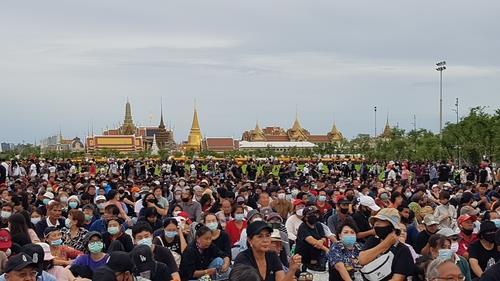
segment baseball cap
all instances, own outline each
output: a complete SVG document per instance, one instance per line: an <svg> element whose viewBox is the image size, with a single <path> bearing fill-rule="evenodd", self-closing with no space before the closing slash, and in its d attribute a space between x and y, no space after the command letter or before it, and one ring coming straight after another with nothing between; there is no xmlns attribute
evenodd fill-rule
<svg viewBox="0 0 500 281"><path fill-rule="evenodd" d="M59 231L61 230L56 227L49 226L51 227L47 227L44 231L44 237L46 238L49 234L53 232Z"/></svg>
<svg viewBox="0 0 500 281"><path fill-rule="evenodd" d="M136 271L139 272L144 272L148 271L153 270L155 266L155 262L153 258L153 254L151 249L149 246L145 245L138 245L130 252L130 256L132 260L136 267Z"/></svg>
<svg viewBox="0 0 500 281"><path fill-rule="evenodd" d="M467 214L473 216L477 216L479 214L479 210L477 210L471 206L465 206L460 209L460 215L463 215Z"/></svg>
<svg viewBox="0 0 500 281"><path fill-rule="evenodd" d="M272 213L267 214L265 219L266 221L270 221L272 219L279 219L280 222L283 222L283 220L279 213L275 212L270 212Z"/></svg>
<svg viewBox="0 0 500 281"><path fill-rule="evenodd" d="M479 232L478 234L480 235L487 232L496 232L497 228L494 222L490 221L485 221L481 223Z"/></svg>
<svg viewBox="0 0 500 281"><path fill-rule="evenodd" d="M54 194L51 192L45 192L43 196L44 197L51 199L51 200L54 199Z"/></svg>
<svg viewBox="0 0 500 281"><path fill-rule="evenodd" d="M299 205L305 205L305 202L303 200L299 199L295 199L292 204L293 204L294 207L297 207Z"/></svg>
<svg viewBox="0 0 500 281"><path fill-rule="evenodd" d="M0 249L8 249L12 247L12 239L10 233L7 229L0 229Z"/></svg>
<svg viewBox="0 0 500 281"><path fill-rule="evenodd" d="M140 190L140 193L148 193L150 192L150 188L147 186L142 186Z"/></svg>
<svg viewBox="0 0 500 281"><path fill-rule="evenodd" d="M303 212L303 216L305 217L312 213L316 213L320 211L319 210L316 206L308 206L304 208Z"/></svg>
<svg viewBox="0 0 500 281"><path fill-rule="evenodd" d="M30 244L26 244L21 247L21 252L24 253L28 254L32 259L33 263L40 264L44 261L45 253L44 255L44 250L40 245L31 243Z"/></svg>
<svg viewBox="0 0 500 281"><path fill-rule="evenodd" d="M398 210L394 208L382 208L377 214L377 215L370 217L369 222L372 226L373 226L376 220L380 220L387 221L391 223L395 229L400 229L399 222L400 224L400 216Z"/></svg>
<svg viewBox="0 0 500 281"><path fill-rule="evenodd" d="M119 272L128 272L126 271L132 272L134 269L134 265L131 258L128 253L121 251L113 251L110 255L106 263L106 264L112 271L116 273Z"/></svg>
<svg viewBox="0 0 500 281"><path fill-rule="evenodd" d="M255 235L259 234L261 231L266 230L270 233L272 233L273 230L271 226L270 226L266 223L262 221L255 221L251 223L247 226L246 234L247 233L247 238L251 238Z"/></svg>
<svg viewBox="0 0 500 281"><path fill-rule="evenodd" d="M36 263L33 262L32 257L25 253L20 253L18 254L13 256L9 258L5 266L4 271L6 273L8 273L12 271L18 271L30 266L36 267Z"/></svg>
<svg viewBox="0 0 500 281"><path fill-rule="evenodd" d="M457 221L459 225L463 223L464 222L469 220L473 222L477 220L477 217L473 215L465 214L458 217Z"/></svg>
<svg viewBox="0 0 500 281"><path fill-rule="evenodd" d="M457 236L460 232L447 227L443 227L436 233L442 235L448 238L450 237Z"/></svg>
<svg viewBox="0 0 500 281"><path fill-rule="evenodd" d="M250 211L247 214L247 221L251 221L252 218L257 215L262 216L259 212L259 211L255 209Z"/></svg>
<svg viewBox="0 0 500 281"><path fill-rule="evenodd" d="M106 197L102 195L99 195L95 197L95 202L96 202L101 200L106 201Z"/></svg>
<svg viewBox="0 0 500 281"><path fill-rule="evenodd" d="M274 229L271 234L271 241L275 241L283 243L287 243L281 239L281 235L279 230L278 229Z"/></svg>
<svg viewBox="0 0 500 281"><path fill-rule="evenodd" d="M374 199L372 197L363 195L363 196L358 197L358 203L363 206L368 207L372 210L375 211L379 211L381 208L376 204Z"/></svg>
<svg viewBox="0 0 500 281"><path fill-rule="evenodd" d="M426 226L436 225L439 224L439 223L436 218L433 214L429 214L425 216L423 222Z"/></svg>

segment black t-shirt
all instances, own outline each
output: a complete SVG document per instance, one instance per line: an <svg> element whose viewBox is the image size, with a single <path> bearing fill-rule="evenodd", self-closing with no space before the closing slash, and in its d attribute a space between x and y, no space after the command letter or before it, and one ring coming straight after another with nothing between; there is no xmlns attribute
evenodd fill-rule
<svg viewBox="0 0 500 281"><path fill-rule="evenodd" d="M153 252L154 258L154 259L159 262L163 263L169 268L172 273L178 272L179 270L174 258L172 254L169 249L166 248L155 244Z"/></svg>
<svg viewBox="0 0 500 281"><path fill-rule="evenodd" d="M272 252L266 252L265 256L267 268L266 269L266 274L265 278L259 275L261 277L260 281L275 281L275 274L279 271L283 271L283 267L276 253ZM234 262L234 266L241 264L247 265L256 268L259 273L257 264L254 257L251 248L239 253Z"/></svg>
<svg viewBox="0 0 500 281"><path fill-rule="evenodd" d="M169 269L167 265L161 262L155 262L155 265L150 266L153 269L141 272L135 272L134 276L137 276L145 278L152 281L165 281L172 280L172 273L170 269Z"/></svg>
<svg viewBox="0 0 500 281"><path fill-rule="evenodd" d="M318 249L306 242L305 239L310 236L315 239L319 240L325 237L323 226L319 223L315 223L314 228L310 228L306 223L302 223L299 228L297 232L297 237L296 252L302 256L302 260L304 264L308 264L313 260L317 260L323 252L321 249Z"/></svg>
<svg viewBox="0 0 500 281"><path fill-rule="evenodd" d="M232 256L230 239L228 234L224 231L221 231L219 237L216 239L212 241L218 248L227 254L227 256L231 258Z"/></svg>
<svg viewBox="0 0 500 281"><path fill-rule="evenodd" d="M364 214L360 212L356 212L352 217L360 233L361 232L365 232L371 230L372 228L369 223L368 218ZM370 236L363 239L358 239L358 242L363 242L371 236Z"/></svg>
<svg viewBox="0 0 500 281"><path fill-rule="evenodd" d="M418 233L414 249L415 249L416 253L420 254L422 249L426 246L431 235L425 230L422 231Z"/></svg>
<svg viewBox="0 0 500 281"><path fill-rule="evenodd" d="M162 230L160 235L155 237L153 241L154 244L162 246L169 249L170 251L178 253L180 255L182 254L181 249L180 243L180 239L178 235L176 235L172 241L173 242L168 242L166 239L163 231Z"/></svg>
<svg viewBox="0 0 500 281"><path fill-rule="evenodd" d="M490 266L498 261L500 257L500 253L497 251L497 247L495 246L490 250L486 250L480 242L480 240L479 240L472 243L469 248L469 259L474 258L478 260L479 265L484 272L487 268L489 264ZM475 271L471 270L472 279L473 278L477 277L474 273L474 272Z"/></svg>
<svg viewBox="0 0 500 281"><path fill-rule="evenodd" d="M396 245L391 247L389 250L394 254L394 258L392 264L392 274L381 280L381 281L390 280L394 274L398 274L406 276L411 276L414 272L414 261L410 251L405 245L401 243L397 243ZM378 238L373 236L368 239L365 245L365 250L373 248L378 245L382 241Z"/></svg>
<svg viewBox="0 0 500 281"><path fill-rule="evenodd" d="M481 280L484 281L500 281L500 262L497 262L497 263L486 271L485 271L481 277Z"/></svg>
<svg viewBox="0 0 500 281"><path fill-rule="evenodd" d="M438 168L438 177L439 181L443 182L447 182L449 179L449 175L451 170L449 166L447 165L440 165Z"/></svg>
<svg viewBox="0 0 500 281"><path fill-rule="evenodd" d="M194 279L193 275L195 271L199 270L203 270L207 269L209 265L216 257L224 258L229 256L217 247L213 242L210 247L200 252L200 251L196 245L196 242L191 242L183 253L180 266L180 274L182 280L190 280Z"/></svg>

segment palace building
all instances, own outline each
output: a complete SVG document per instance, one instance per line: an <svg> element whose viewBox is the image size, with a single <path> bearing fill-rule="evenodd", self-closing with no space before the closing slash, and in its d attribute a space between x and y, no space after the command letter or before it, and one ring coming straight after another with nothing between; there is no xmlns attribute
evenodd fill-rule
<svg viewBox="0 0 500 281"><path fill-rule="evenodd" d="M158 127L136 127L133 121L132 116L131 105L127 99L125 110L125 117L122 125L118 128L104 131L102 135L96 135L88 136L86 142L87 152L92 152L104 149L117 150L123 152L134 152L146 150L150 150L154 147L154 143L156 140L156 146L160 149L170 150L174 148L175 144L173 137L173 131L170 129L167 130L164 124L163 117L163 110L161 107L161 112L160 123Z"/></svg>
<svg viewBox="0 0 500 281"><path fill-rule="evenodd" d="M279 127L266 127L261 129L258 122L253 130L245 131L242 136L242 141L249 142L309 142L314 144L339 143L344 140L342 133L337 128L334 121L331 131L324 135L314 135L302 127L297 116L291 128L285 131L285 130Z"/></svg>

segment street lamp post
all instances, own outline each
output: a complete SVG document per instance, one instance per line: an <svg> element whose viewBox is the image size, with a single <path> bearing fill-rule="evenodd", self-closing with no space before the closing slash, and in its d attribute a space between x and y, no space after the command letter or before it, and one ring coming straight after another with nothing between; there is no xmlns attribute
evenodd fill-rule
<svg viewBox="0 0 500 281"><path fill-rule="evenodd" d="M375 116L374 121L374 138L378 137L377 136L377 106L375 106L374 109L374 118Z"/></svg>
<svg viewBox="0 0 500 281"><path fill-rule="evenodd" d="M440 72L440 102L439 123L440 121L439 128L440 137L442 140L442 74L444 69L445 71L446 67L446 63L445 61L441 61L441 62L436 63L436 70Z"/></svg>

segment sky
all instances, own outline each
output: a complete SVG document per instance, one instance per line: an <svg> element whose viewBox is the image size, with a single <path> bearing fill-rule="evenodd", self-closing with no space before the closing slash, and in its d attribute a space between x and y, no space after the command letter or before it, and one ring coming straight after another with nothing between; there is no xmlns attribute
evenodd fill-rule
<svg viewBox="0 0 500 281"><path fill-rule="evenodd" d="M434 69L436 62L446 60L447 68L443 73L443 122L455 122L454 101L459 97L459 112L462 117L472 106L486 106L489 113L500 107L500 1L405 1L395 0L373 1L302 1L288 0L216 1L126 1L122 0L38 1L7 0L0 2L0 115L2 122L0 142L32 142L61 132L65 138L84 137L91 128L97 134L122 122L127 98L131 103L135 125L155 125L159 124L160 106L163 102L165 124L173 127L176 141L186 140L188 134L196 101L203 136L240 138L243 131L254 128L257 120L261 126L279 126L290 129L297 113L302 126L314 134L326 134L334 122L345 136L351 138L360 133L374 134L374 106L377 106L377 130L381 133L387 117L391 125L408 130L412 129L415 114L417 126L437 132L439 128L439 73Z"/></svg>

